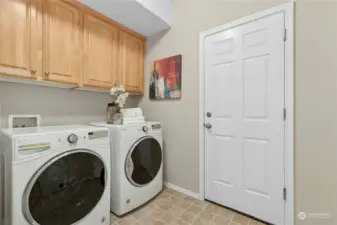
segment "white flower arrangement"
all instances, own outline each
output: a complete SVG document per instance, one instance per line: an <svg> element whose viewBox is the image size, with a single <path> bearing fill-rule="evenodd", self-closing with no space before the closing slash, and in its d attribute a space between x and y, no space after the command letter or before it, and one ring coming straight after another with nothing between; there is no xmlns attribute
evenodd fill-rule
<svg viewBox="0 0 337 225"><path fill-rule="evenodd" d="M110 93L111 96L115 98L115 99L112 103L117 107L118 111L123 108L128 98L129 94L130 93L126 92L125 91L124 85L121 85L117 88L111 88Z"/></svg>

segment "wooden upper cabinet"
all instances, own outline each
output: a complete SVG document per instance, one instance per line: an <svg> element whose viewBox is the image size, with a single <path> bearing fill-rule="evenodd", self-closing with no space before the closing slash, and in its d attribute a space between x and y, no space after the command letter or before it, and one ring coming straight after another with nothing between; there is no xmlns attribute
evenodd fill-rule
<svg viewBox="0 0 337 225"><path fill-rule="evenodd" d="M120 34L120 58L119 56L120 64L120 83L123 84L128 92L139 93L143 93L144 89L144 42L141 40L125 32L121 31Z"/></svg>
<svg viewBox="0 0 337 225"><path fill-rule="evenodd" d="M108 89L119 84L123 84L128 92L137 93L143 93L144 87L144 37L125 27L73 0L0 0L0 77L14 77L50 81L65 84L104 88Z"/></svg>
<svg viewBox="0 0 337 225"><path fill-rule="evenodd" d="M80 11L68 3L57 0L44 0L43 43L43 60L44 80L48 80L62 83L75 84L79 84L82 74L82 47L83 43L82 26L82 16Z"/></svg>
<svg viewBox="0 0 337 225"><path fill-rule="evenodd" d="M36 78L41 75L42 65L41 67L42 49L41 37L42 29L42 7L41 2L37 0L0 0L0 74L12 76L17 76L27 78Z"/></svg>
<svg viewBox="0 0 337 225"><path fill-rule="evenodd" d="M110 88L117 85L118 59L118 30L114 27L100 20L93 16L89 15L84 15L84 53L83 76L83 84L87 86L106 88Z"/></svg>

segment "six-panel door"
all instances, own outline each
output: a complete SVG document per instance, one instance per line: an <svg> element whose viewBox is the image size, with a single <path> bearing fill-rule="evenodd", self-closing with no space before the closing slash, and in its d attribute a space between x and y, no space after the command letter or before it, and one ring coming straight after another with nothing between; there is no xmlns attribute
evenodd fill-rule
<svg viewBox="0 0 337 225"><path fill-rule="evenodd" d="M88 15L84 15L84 49L83 80L83 84L89 86L99 87L106 88L110 88L117 85L118 54L118 30L114 27L100 20L95 17Z"/></svg>
<svg viewBox="0 0 337 225"><path fill-rule="evenodd" d="M284 100L284 13L277 13L215 34L206 38L205 43L205 121L210 124L205 133L205 190L206 198L212 201L250 215L273 224L284 224L284 201L283 197L285 160L284 159L284 120L283 116ZM211 116L206 116L207 112L211 112Z"/></svg>
<svg viewBox="0 0 337 225"><path fill-rule="evenodd" d="M39 24L41 24L41 1L37 0L1 0L0 3L0 73L9 76L15 76L34 79L41 75L41 53L42 49L41 36L42 29L40 29Z"/></svg>

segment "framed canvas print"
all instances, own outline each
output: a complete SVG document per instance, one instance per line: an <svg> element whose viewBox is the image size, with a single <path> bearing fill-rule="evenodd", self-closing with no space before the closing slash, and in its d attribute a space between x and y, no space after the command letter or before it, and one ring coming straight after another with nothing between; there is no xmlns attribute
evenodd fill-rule
<svg viewBox="0 0 337 225"><path fill-rule="evenodd" d="M150 99L180 99L182 90L182 54L174 56L152 62L151 64L150 85L149 84L150 92Z"/></svg>

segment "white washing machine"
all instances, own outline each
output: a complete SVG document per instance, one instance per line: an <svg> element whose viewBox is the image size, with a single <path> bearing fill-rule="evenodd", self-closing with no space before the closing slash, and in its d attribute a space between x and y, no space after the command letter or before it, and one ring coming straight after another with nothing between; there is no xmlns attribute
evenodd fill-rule
<svg viewBox="0 0 337 225"><path fill-rule="evenodd" d="M158 194L163 189L163 156L162 133L161 124L156 122L145 122L147 123L123 125L111 125L104 123L92 123L92 125L104 127L108 127L110 131L111 141L111 198L111 211L116 215L120 216L146 203Z"/></svg>
<svg viewBox="0 0 337 225"><path fill-rule="evenodd" d="M110 141L108 129L96 127L78 125L80 126L65 126L30 128L23 128L0 130L0 151L3 163L2 176L4 187L1 195L2 203L1 218L4 225L68 225L72 224L81 225L109 225L110 217Z"/></svg>

